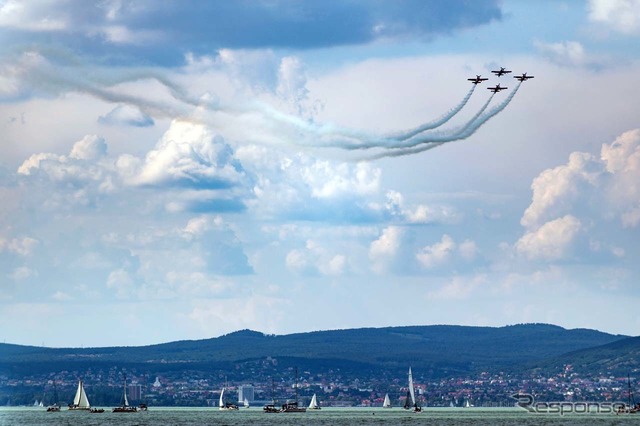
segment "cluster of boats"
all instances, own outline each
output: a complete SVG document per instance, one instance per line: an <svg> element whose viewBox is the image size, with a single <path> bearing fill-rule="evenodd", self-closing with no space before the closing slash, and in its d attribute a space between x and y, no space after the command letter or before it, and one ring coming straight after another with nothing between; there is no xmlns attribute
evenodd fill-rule
<svg viewBox="0 0 640 426"><path fill-rule="evenodd" d="M83 381L79 379L78 387L72 404L69 403L68 410L77 411L87 411L93 413L104 413L105 409L99 408L91 407L83 385ZM111 412L124 413L128 413L142 411L147 411L147 405L143 403L137 406L131 406L128 401L126 387L126 379L125 377L123 389L123 395L120 406L113 408ZM47 408L47 412L58 412L62 409L57 403L55 403ZM57 394L55 399L57 400Z"/></svg>

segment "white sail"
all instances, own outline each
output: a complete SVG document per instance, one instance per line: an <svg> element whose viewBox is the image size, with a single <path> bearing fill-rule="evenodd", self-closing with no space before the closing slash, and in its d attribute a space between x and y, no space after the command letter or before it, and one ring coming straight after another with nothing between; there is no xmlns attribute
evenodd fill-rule
<svg viewBox="0 0 640 426"><path fill-rule="evenodd" d="M86 394L84 389L82 380L79 381L77 392L75 396L73 404L76 408L83 409L89 409L90 405Z"/></svg>
<svg viewBox="0 0 640 426"><path fill-rule="evenodd" d="M310 409L317 409L319 406L317 402L317 398L315 392L313 395L310 403L309 406Z"/></svg>
<svg viewBox="0 0 640 426"><path fill-rule="evenodd" d="M222 389L219 400L219 408L224 408L224 402L223 397L225 388L222 388Z"/></svg>
<svg viewBox="0 0 640 426"><path fill-rule="evenodd" d="M415 406L416 404L416 402L414 390L412 375L411 366L409 369L409 390L411 397L412 405Z"/></svg>
<svg viewBox="0 0 640 426"><path fill-rule="evenodd" d="M250 404L249 406L249 402L247 398L244 398L243 404L245 408L249 408Z"/></svg>
<svg viewBox="0 0 640 426"><path fill-rule="evenodd" d="M391 404L390 399L388 393L385 396L383 404L383 408L391 408Z"/></svg>
<svg viewBox="0 0 640 426"><path fill-rule="evenodd" d="M128 407L129 406L128 397L127 399L126 384L126 380L125 378L124 389L123 397L124 403L124 407Z"/></svg>

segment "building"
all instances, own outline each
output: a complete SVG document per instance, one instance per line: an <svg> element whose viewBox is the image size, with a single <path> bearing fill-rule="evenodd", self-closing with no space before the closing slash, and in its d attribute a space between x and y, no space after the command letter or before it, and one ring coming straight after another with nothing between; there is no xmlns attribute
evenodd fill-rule
<svg viewBox="0 0 640 426"><path fill-rule="evenodd" d="M128 393L129 397L128 398L132 401L140 401L142 398L142 386L138 384L132 384L128 386Z"/></svg>
<svg viewBox="0 0 640 426"><path fill-rule="evenodd" d="M238 402L240 403L244 402L245 397L249 403L250 401L250 403L254 401L254 387L251 385L241 385L238 389Z"/></svg>

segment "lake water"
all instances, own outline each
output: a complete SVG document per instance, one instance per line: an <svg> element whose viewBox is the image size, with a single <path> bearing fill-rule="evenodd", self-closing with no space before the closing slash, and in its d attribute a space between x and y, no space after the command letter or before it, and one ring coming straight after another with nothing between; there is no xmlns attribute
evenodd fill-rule
<svg viewBox="0 0 640 426"><path fill-rule="evenodd" d="M0 426L76 426L81 425L98 426L117 425L128 426L161 425L189 426L212 425L353 425L490 425L494 426L509 425L582 425L586 423L597 425L637 425L640 421L640 414L625 415L605 414L535 415L516 408L504 409L475 408L463 409L437 408L425 408L423 412L418 414L406 411L400 408L385 409L377 408L324 408L318 411L309 411L305 413L289 413L265 414L259 407L230 412L220 411L216 408L162 408L150 407L148 412L128 413L112 413L110 408L101 414L63 410L57 413L48 413L43 408L23 407L2 407L0 411Z"/></svg>

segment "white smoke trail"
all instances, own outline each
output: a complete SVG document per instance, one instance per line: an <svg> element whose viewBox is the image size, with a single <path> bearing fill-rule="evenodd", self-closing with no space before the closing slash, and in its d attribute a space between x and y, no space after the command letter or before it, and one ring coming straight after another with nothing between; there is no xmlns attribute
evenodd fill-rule
<svg viewBox="0 0 640 426"><path fill-rule="evenodd" d="M432 122L423 124L413 129L408 131L390 134L386 137L395 140L402 141L413 137L423 132L437 128L445 124L455 116L468 102L474 92L477 85L473 84L470 90L460 103L440 118Z"/></svg>
<svg viewBox="0 0 640 426"><path fill-rule="evenodd" d="M412 147L393 150L388 150L384 152L369 156L363 156L358 160L372 160L390 157L396 157L414 154L426 151L447 143L465 139L474 134L482 125L505 109L514 97L523 82L519 82L507 98L500 104L496 106L484 115L476 119L474 123L463 127L464 130L452 135L448 138L439 141L435 141L424 139L421 145L417 145Z"/></svg>

